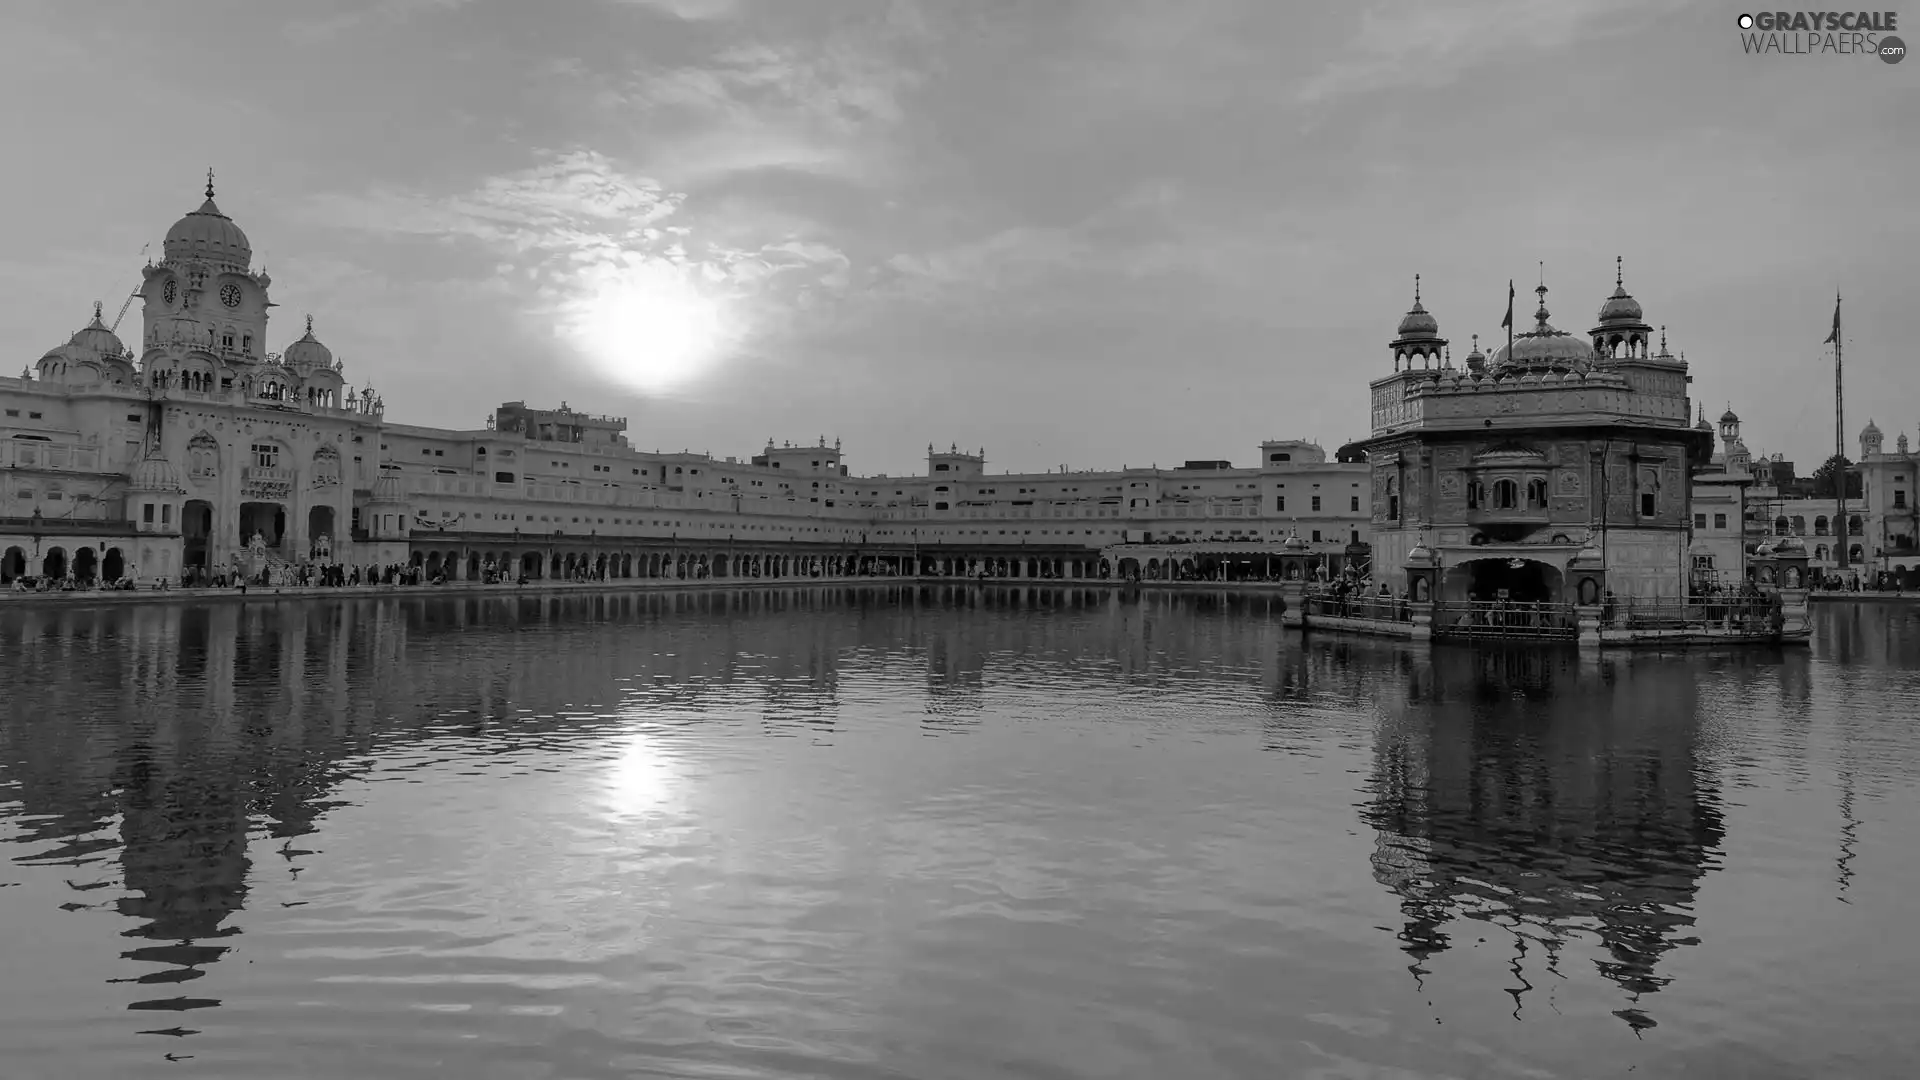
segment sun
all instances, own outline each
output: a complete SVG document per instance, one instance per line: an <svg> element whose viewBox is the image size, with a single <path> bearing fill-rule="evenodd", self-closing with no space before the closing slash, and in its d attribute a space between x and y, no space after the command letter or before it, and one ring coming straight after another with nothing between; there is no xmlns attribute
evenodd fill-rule
<svg viewBox="0 0 1920 1080"><path fill-rule="evenodd" d="M582 284L583 298L574 307L565 329L584 354L610 378L641 392L657 392L681 386L709 370L722 358L724 338L721 300L704 294L683 266L658 261L603 267Z"/></svg>

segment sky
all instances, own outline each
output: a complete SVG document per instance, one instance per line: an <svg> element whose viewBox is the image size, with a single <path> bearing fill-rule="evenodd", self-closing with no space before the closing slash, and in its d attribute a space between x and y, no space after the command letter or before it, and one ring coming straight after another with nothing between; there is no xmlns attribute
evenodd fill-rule
<svg viewBox="0 0 1920 1080"><path fill-rule="evenodd" d="M1255 459L1262 438L1312 438L1331 450L1368 432L1367 381L1392 371L1388 344L1421 274L1422 296L1462 360L1475 334L1494 340L1513 278L1525 313L1543 267L1555 326L1586 331L1625 257L1626 285L1689 363L1710 418L1732 405L1751 449L1815 465L1834 445L1832 361L1824 346L1837 290L1845 296L1848 453L1869 417L1892 439L1920 422L1920 379L1904 326L1920 311L1920 60L1744 54L1734 4L1677 0L1479 0L1306 4L1269 0L352 0L185 0L178 4L12 0L0 44L9 241L0 251L0 334L25 366L138 285L142 249L200 201L206 173L273 279L272 348L285 348L308 313L354 384L378 387L391 422L474 428L510 399L628 417L635 447L747 456L768 441L841 440L854 473L920 473L928 443L984 449L992 472Z"/></svg>

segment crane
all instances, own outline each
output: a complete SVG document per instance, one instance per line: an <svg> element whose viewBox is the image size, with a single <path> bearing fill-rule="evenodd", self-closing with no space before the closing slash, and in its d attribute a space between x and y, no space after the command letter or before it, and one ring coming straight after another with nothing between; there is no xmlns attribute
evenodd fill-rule
<svg viewBox="0 0 1920 1080"><path fill-rule="evenodd" d="M134 299L138 298L141 290L135 289L127 298L120 309L113 323L109 328L110 332L117 332L117 327L123 319ZM145 258L151 244L143 246L141 257Z"/></svg>

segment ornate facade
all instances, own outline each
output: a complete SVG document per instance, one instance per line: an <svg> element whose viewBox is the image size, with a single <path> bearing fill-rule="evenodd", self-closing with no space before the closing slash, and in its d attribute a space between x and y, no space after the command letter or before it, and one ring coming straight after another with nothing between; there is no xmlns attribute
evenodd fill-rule
<svg viewBox="0 0 1920 1080"><path fill-rule="evenodd" d="M142 334L130 349L96 305L93 321L19 377L0 380L0 581L27 576L102 581L328 562L362 565L411 563L458 580L494 570L528 576L770 576L845 570L854 558L884 558L892 571L1097 577L1100 548L1132 539L1276 543L1294 534L1331 559L1364 539L1371 511L1365 464L1330 460L1318 445L1270 440L1253 469L1216 461L1099 471L989 474L984 453L929 448L925 476L852 475L838 443L774 444L747 458L634 450L623 419L507 402L479 429L459 430L390 423L378 392L353 385L307 319L303 335L279 353L267 351L272 279L252 266L249 238L216 204L210 178L203 204L168 230L161 259L142 268Z"/></svg>
<svg viewBox="0 0 1920 1080"><path fill-rule="evenodd" d="M1678 597L1686 592L1692 474L1711 454L1713 432L1692 426L1686 362L1655 342L1638 303L1618 279L1585 338L1552 327L1542 283L1533 327L1488 355L1475 346L1457 369L1436 321L1417 297L1391 345L1394 373L1372 382L1372 435L1365 443L1372 470L1374 559L1387 577L1411 562L1434 567L1440 599L1597 603L1598 596L1575 595L1605 587L1624 597ZM1575 566L1589 570L1578 587L1571 581Z"/></svg>

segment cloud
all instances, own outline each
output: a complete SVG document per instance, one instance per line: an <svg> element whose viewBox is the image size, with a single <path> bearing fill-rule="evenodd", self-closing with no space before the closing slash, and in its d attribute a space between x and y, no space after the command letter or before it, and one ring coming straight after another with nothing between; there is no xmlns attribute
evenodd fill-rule
<svg viewBox="0 0 1920 1080"><path fill-rule="evenodd" d="M1521 53L1551 54L1577 42L1632 33L1653 17L1677 9L1679 0L1591 0L1585 3L1543 3L1538 0L1473 0L1444 6L1427 0L1390 0L1362 11L1357 31L1347 44L1331 53L1345 57L1321 68L1296 88L1297 101L1311 103L1348 94L1447 84L1471 68L1500 63Z"/></svg>
<svg viewBox="0 0 1920 1080"><path fill-rule="evenodd" d="M370 24L403 22L417 17L448 12L466 6L471 0L377 0L373 3L335 11L323 17L295 20L284 28L284 35L301 44L315 44L339 37Z"/></svg>
<svg viewBox="0 0 1920 1080"><path fill-rule="evenodd" d="M615 0L618 4L652 10L685 21L696 22L730 18L739 13L739 0Z"/></svg>
<svg viewBox="0 0 1920 1080"><path fill-rule="evenodd" d="M579 149L555 154L522 172L490 178L468 192L448 198L391 190L319 199L307 210L313 220L377 235L477 242L489 253L479 290L514 307L527 322L558 337L581 359L617 367L643 390L688 381L782 330L796 314L842 294L850 282L850 260L829 240L794 229L759 234L734 222L705 220L686 194L624 171L603 154ZM644 364L621 359L630 347L646 357Z"/></svg>
<svg viewBox="0 0 1920 1080"><path fill-rule="evenodd" d="M695 185L732 174L768 169L790 169L867 185L882 184L893 171L888 166L893 139L908 119L905 97L925 82L929 65L917 54L927 32L916 20L890 14L882 18L840 26L829 34L790 39L735 42L697 63L648 72L601 89L599 105L615 114L642 115L656 151L648 165L683 185Z"/></svg>

